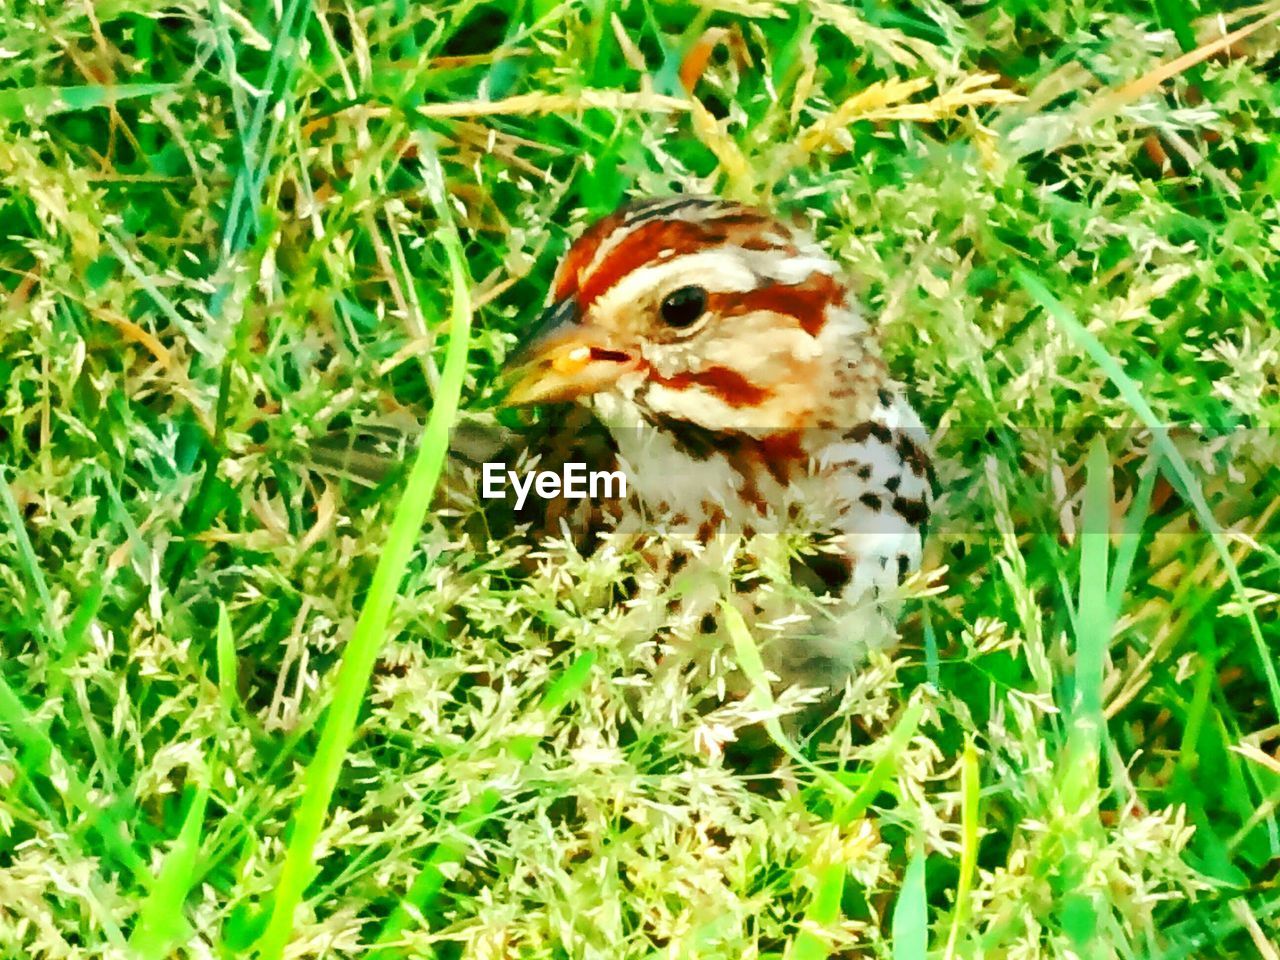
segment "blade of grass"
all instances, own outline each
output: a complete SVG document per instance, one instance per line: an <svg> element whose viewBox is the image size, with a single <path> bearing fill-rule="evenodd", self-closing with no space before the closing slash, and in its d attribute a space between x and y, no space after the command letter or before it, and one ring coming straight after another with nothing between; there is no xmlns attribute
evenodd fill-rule
<svg viewBox="0 0 1280 960"><path fill-rule="evenodd" d="M1230 33L1224 35L1165 63L1116 89L1106 91L1097 97L1086 114L1085 123L1092 123L1151 92L1173 77L1239 43L1252 34L1280 19L1280 10L1273 10L1258 19Z"/></svg>
<svg viewBox="0 0 1280 960"><path fill-rule="evenodd" d="M837 824L846 825L863 814L875 798L885 787L897 769L897 760L915 733L924 709L924 701L917 699L907 706L888 739L884 753L879 757L862 783L844 808L839 811L833 819Z"/></svg>
<svg viewBox="0 0 1280 960"><path fill-rule="evenodd" d="M788 960L824 960L831 955L827 938L815 931L812 927L823 928L833 926L839 918L847 866L842 862L834 862L823 867L815 887L812 902L805 916L805 924L796 935L787 954Z"/></svg>
<svg viewBox="0 0 1280 960"><path fill-rule="evenodd" d="M103 899L110 899L113 905L119 902L118 890L107 893L99 875L91 873L79 901L90 909L112 947L123 951L126 939L113 917L114 910L104 906ZM73 832L60 828L50 830L48 841L57 852L65 865L84 859L85 848L80 845L73 847L71 841L81 839ZM57 825L61 822L57 814L31 783L24 794L34 812L41 814L45 824ZM17 770L23 762L4 740L0 740L0 761L9 770ZM7 783L5 794L6 816L12 818L15 813L22 812L22 805L16 802L19 794ZM8 899L5 905L10 911L22 902L21 896ZM145 871L140 865L135 875L140 882L146 880ZM10 952L6 956L18 956Z"/></svg>
<svg viewBox="0 0 1280 960"><path fill-rule="evenodd" d="M936 688L940 686L940 663L937 639L932 620L930 599L926 598L921 606L921 618L924 638L926 673L927 681Z"/></svg>
<svg viewBox="0 0 1280 960"><path fill-rule="evenodd" d="M1156 479L1159 473L1159 464L1153 459L1144 466L1137 491L1126 515L1123 534L1117 549L1111 576L1111 581L1108 596L1108 607L1113 621L1119 618L1119 613L1125 590L1128 584L1141 540L1141 534L1149 512Z"/></svg>
<svg viewBox="0 0 1280 960"><path fill-rule="evenodd" d="M29 110L41 119L50 115L116 105L133 99L152 98L177 91L180 85L173 83L141 83L121 85L40 86L21 89L10 89L0 92L0 116L17 121L26 120Z"/></svg>
<svg viewBox="0 0 1280 960"><path fill-rule="evenodd" d="M248 248L252 228L257 228L259 199L269 163L270 158L289 107L301 57L289 57L284 81L276 92L276 80L286 49L297 50L312 13L309 1L291 0L281 14L261 92L256 101L253 119L249 131L239 130L243 160L237 173L222 240L218 274L241 274L239 280L219 283L209 296L209 315L215 327L221 328L228 305L237 303L236 284L245 282L244 270L230 270L233 260ZM187 525L186 539L180 544L168 583L171 592L176 590L191 564L193 539L213 522L215 512L209 508L217 471L222 455L234 369L244 348L244 299L240 299L228 331L222 331L214 351L207 353L210 366L221 366L212 434L205 448L202 476L184 511ZM274 106L266 150L258 151L262 127L269 105ZM260 259L257 280L262 279Z"/></svg>
<svg viewBox="0 0 1280 960"><path fill-rule="evenodd" d="M428 195L441 224L440 237L448 262L452 286L450 336L440 387L400 503L397 508L366 599L340 663L316 752L305 772L302 797L292 819L292 829L267 927L257 948L262 960L279 960L292 933L295 910L315 872L314 849L326 819L328 807L353 736L357 717L397 594L443 466L465 376L471 319L469 282L462 245L446 195L443 174L433 144L423 135L418 143Z"/></svg>
<svg viewBox="0 0 1280 960"><path fill-rule="evenodd" d="M1112 627L1108 597L1109 538L1110 514L1113 498L1110 462L1104 441L1100 438L1095 440L1088 454L1080 539L1081 546L1074 696L1072 719L1074 730L1082 737L1095 763L1100 751L1102 690L1105 661L1109 647Z"/></svg>
<svg viewBox="0 0 1280 960"><path fill-rule="evenodd" d="M7 481L4 469L0 465L0 503L17 545L21 564L40 601L44 635L54 653L62 658L67 650L67 642L61 627L55 618L55 609L49 588ZM84 729L90 733L90 741L98 767L106 778L108 786L118 786L118 781L114 764L83 697L74 698ZM83 809L97 812L99 804L89 804L86 799ZM73 801L79 807L85 796L72 793ZM21 702L14 696L11 704L21 708ZM56 685L60 694L62 684L60 679ZM48 740L46 731L39 730L40 734ZM52 754L45 753L43 757L47 761ZM18 717L17 723L24 722L23 718ZM24 721L29 726L29 715Z"/></svg>
<svg viewBox="0 0 1280 960"><path fill-rule="evenodd" d="M891 923L892 949L893 960L925 960L928 944L928 922L925 880L925 856L922 844L918 842L914 853L908 865L894 910Z"/></svg>
<svg viewBox="0 0 1280 960"><path fill-rule="evenodd" d="M126 247L116 233L109 230L102 235L104 240L123 268L147 295L150 300L163 315L180 330L193 350L205 357L211 365L221 361L225 352L224 346L209 338L196 323L183 315L174 304L161 290L155 281Z"/></svg>
<svg viewBox="0 0 1280 960"><path fill-rule="evenodd" d="M0 731L15 739L23 749L19 759L34 792L34 776L41 775L56 785L60 782L64 805L79 811L84 819L74 828L67 827L67 832L90 830L97 834L116 862L128 870L144 887L149 883L150 875L144 862L127 842L124 827L110 806L93 799L73 768L64 758L44 727L36 723L29 710L5 679L0 675Z"/></svg>
<svg viewBox="0 0 1280 960"><path fill-rule="evenodd" d="M1173 31L1180 48L1187 54L1196 48L1195 31L1188 13L1194 9L1191 5L1182 3L1177 0L1154 0L1154 6L1161 23Z"/></svg>
<svg viewBox="0 0 1280 960"><path fill-rule="evenodd" d="M40 600L44 634L54 646L54 653L59 653L65 648L65 640L61 628L54 618L55 609L47 583L26 530L25 524L6 478L4 467L0 464L0 503L18 549L19 559L24 572Z"/></svg>
<svg viewBox="0 0 1280 960"><path fill-rule="evenodd" d="M1244 588L1238 569L1195 476L1181 453L1168 437L1167 431L1143 396L1139 387L1101 343L1041 281L1024 267L1014 266L1013 275L1026 292L1061 325L1075 343L1083 349L1113 383L1124 400L1152 432L1154 445L1161 458L1161 465L1170 481L1191 503L1203 528L1207 531L1227 573L1248 624L1267 683L1275 716L1280 717L1280 679L1260 627L1253 602Z"/></svg>
<svg viewBox="0 0 1280 960"><path fill-rule="evenodd" d="M174 946L187 935L190 928L184 916L184 903L195 883L208 790L207 786L199 786L191 801L178 834L140 910L138 923L129 939L129 946L139 960L163 960Z"/></svg>
<svg viewBox="0 0 1280 960"><path fill-rule="evenodd" d="M230 723L240 707L238 691L238 673L235 642L231 629L225 603L220 602L218 621L216 631L216 655L218 670L217 680L224 723Z"/></svg>
<svg viewBox="0 0 1280 960"><path fill-rule="evenodd" d="M979 840L979 822L980 774L977 751L971 735L966 740L961 766L961 801L962 805L961 828L961 856L954 911L946 945L945 960L953 960L961 934L968 922L971 908L970 898L976 869Z"/></svg>

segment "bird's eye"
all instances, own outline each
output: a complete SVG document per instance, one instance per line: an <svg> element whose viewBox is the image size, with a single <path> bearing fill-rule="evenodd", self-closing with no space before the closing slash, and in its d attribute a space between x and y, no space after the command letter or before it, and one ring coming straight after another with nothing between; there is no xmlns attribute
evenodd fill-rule
<svg viewBox="0 0 1280 960"><path fill-rule="evenodd" d="M706 308L707 294L704 288L694 285L680 287L666 296L660 305L660 313L665 323L674 328L685 328L695 322L704 312Z"/></svg>

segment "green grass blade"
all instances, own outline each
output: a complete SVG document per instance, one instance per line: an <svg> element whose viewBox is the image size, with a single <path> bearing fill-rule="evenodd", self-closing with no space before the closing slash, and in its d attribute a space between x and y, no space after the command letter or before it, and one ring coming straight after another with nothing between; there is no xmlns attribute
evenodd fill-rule
<svg viewBox="0 0 1280 960"><path fill-rule="evenodd" d="M110 106L141 98L152 98L178 90L180 85L173 83L142 83L121 85L104 85L40 86L0 91L0 117L20 122L25 119L29 111L42 118L50 115Z"/></svg>
<svg viewBox="0 0 1280 960"><path fill-rule="evenodd" d="M18 549L19 560L25 574L40 600L44 631L48 640L55 645L55 652L61 652L65 646L65 641L61 628L54 618L54 606L50 592L29 537L20 511L9 487L4 468L0 464L0 503Z"/></svg>
<svg viewBox="0 0 1280 960"><path fill-rule="evenodd" d="M1089 749L1094 758L1099 754L1102 728L1102 686L1112 627L1108 594L1110 514L1113 497L1110 464L1105 444L1099 437L1093 444L1088 455L1080 538L1081 547L1074 703L1072 713L1073 726L1088 742Z"/></svg>
<svg viewBox="0 0 1280 960"><path fill-rule="evenodd" d="M115 233L109 231L103 234L104 240L123 268L146 293L148 297L160 312L180 330L193 349L207 359L211 365L221 361L226 349L211 339L196 323L184 316L122 242Z"/></svg>
<svg viewBox="0 0 1280 960"><path fill-rule="evenodd" d="M218 670L217 681L224 722L229 723L237 714L240 708L240 701L238 691L238 671L235 641L231 629L225 603L220 603L218 621L216 631L216 655Z"/></svg>
<svg viewBox="0 0 1280 960"><path fill-rule="evenodd" d="M21 699L4 678L0 675L0 733L22 746L20 760L30 781L37 775L45 777L55 784L60 782L64 805L79 811L84 818L80 827L95 832L115 860L144 885L151 879L146 865L125 839L126 834L116 812L108 805L95 801L43 726L37 723Z"/></svg>
<svg viewBox="0 0 1280 960"><path fill-rule="evenodd" d="M1015 279L1091 358L1112 382L1126 402L1152 432L1155 446L1170 481L1191 503L1203 528L1207 531L1229 577L1248 624L1267 683L1274 713L1280 717L1280 679L1260 627L1253 602L1245 588L1234 560L1194 474L1179 450L1168 438L1167 431L1143 396L1139 387L1101 343L1046 286L1043 282L1023 267L1017 266L1012 270Z"/></svg>
<svg viewBox="0 0 1280 960"><path fill-rule="evenodd" d="M442 225L440 235L447 257L453 286L449 344L440 387L401 500L394 515L384 551L375 570L369 591L341 660L316 753L305 772L302 798L292 818L292 829L268 925L257 949L265 960L279 960L292 933L295 910L315 872L313 852L326 818L328 807L354 733L357 717L396 597L443 466L465 375L471 318L469 282L461 243L445 193L443 177L433 146L423 137L419 145L428 193Z"/></svg>
<svg viewBox="0 0 1280 960"><path fill-rule="evenodd" d="M208 797L208 787L201 786L196 790L177 836L148 895L142 905L138 922L129 939L129 946L139 960L163 960L177 943L188 935L189 925L184 916L184 904L196 881L204 815Z"/></svg>
<svg viewBox="0 0 1280 960"><path fill-rule="evenodd" d="M893 960L925 960L928 944L928 919L925 880L925 856L922 844L918 844L908 865L893 913L891 924Z"/></svg>
<svg viewBox="0 0 1280 960"><path fill-rule="evenodd" d="M980 772L977 751L971 735L966 740L961 765L961 856L954 911L946 945L945 960L954 959L956 947L969 920L971 909L970 896L976 871L979 837Z"/></svg>
<svg viewBox="0 0 1280 960"><path fill-rule="evenodd" d="M787 955L789 960L824 960L831 955L827 938L815 931L812 926L820 928L831 926L840 918L840 907L847 867L842 861L828 864L821 869L815 888L812 902L805 918L806 924L797 934Z"/></svg>
<svg viewBox="0 0 1280 960"><path fill-rule="evenodd" d="M914 735L924 710L924 702L918 699L908 705L889 737L885 751L877 760L863 782L846 805L835 817L835 822L841 825L847 825L864 813L878 794L883 790L898 768L898 759Z"/></svg>
<svg viewBox="0 0 1280 960"><path fill-rule="evenodd" d="M740 612L727 601L721 601L721 608L734 649L738 665L753 687L749 696L761 709L769 709L774 703L769 679L757 646ZM836 798L847 804L852 804L853 793L827 771L817 766L804 756L783 730L777 717L770 717L761 723L772 740L801 768L809 772Z"/></svg>
<svg viewBox="0 0 1280 960"><path fill-rule="evenodd" d="M6 479L4 469L0 465L0 502L18 547L20 562L40 601L44 635L51 649L59 658L51 690L60 694L63 686L62 660L69 659L66 637L55 616L55 609L48 585L27 533L20 513ZM111 784L115 777L115 766L103 741L97 734L97 729L82 698L73 698L81 715L83 727L88 733L98 766ZM91 592L81 603L94 604Z"/></svg>
<svg viewBox="0 0 1280 960"><path fill-rule="evenodd" d="M1149 512L1155 481L1159 473L1159 463L1151 462L1142 471L1137 492L1126 516L1122 538L1118 546L1112 570L1108 598L1108 605L1113 622L1118 618L1123 596L1129 582L1141 539L1142 531Z"/></svg>

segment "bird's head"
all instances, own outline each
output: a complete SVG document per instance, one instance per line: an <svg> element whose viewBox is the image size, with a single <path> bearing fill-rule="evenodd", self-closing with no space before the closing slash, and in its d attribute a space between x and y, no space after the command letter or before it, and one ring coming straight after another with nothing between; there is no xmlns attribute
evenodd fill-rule
<svg viewBox="0 0 1280 960"><path fill-rule="evenodd" d="M631 204L595 223L573 244L558 267L547 309L508 363L513 383L507 402L519 404L583 401L600 407L620 403L631 405L646 419L685 422L707 430L757 433L827 424L833 409L858 405L858 367L877 364L864 319L852 303L837 265L807 235L754 208L703 197L670 197ZM875 390L867 377L868 396Z"/></svg>

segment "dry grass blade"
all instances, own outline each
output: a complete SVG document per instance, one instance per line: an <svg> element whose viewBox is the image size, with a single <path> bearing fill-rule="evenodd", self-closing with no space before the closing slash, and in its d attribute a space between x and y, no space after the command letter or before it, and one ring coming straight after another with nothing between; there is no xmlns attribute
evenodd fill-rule
<svg viewBox="0 0 1280 960"><path fill-rule="evenodd" d="M588 109L611 111L632 111L658 113L687 113L691 108L688 100L659 94L638 92L634 93L609 90L584 90L574 94L551 94L535 93L518 95L494 101L473 100L469 101L428 104L418 108L418 113L424 117L441 118L477 117L491 115L530 115L568 113Z"/></svg>
<svg viewBox="0 0 1280 960"><path fill-rule="evenodd" d="M1170 61L1114 90L1106 91L1098 95L1084 113L1082 122L1091 123L1152 92L1165 82L1192 67L1226 50L1252 34L1280 19L1280 9L1275 9L1258 20L1209 42Z"/></svg>
<svg viewBox="0 0 1280 960"><path fill-rule="evenodd" d="M800 134L797 143L800 153L807 155L825 147L849 148L851 142L846 128L853 123L903 120L917 122L934 122L956 116L963 110L984 106L1017 102L1022 97L1013 91L992 86L1000 78L993 74L975 74L966 77L954 86L925 102L909 102L909 98L927 87L933 82L930 78L920 77L904 80L896 79L875 83L844 101L835 109Z"/></svg>

